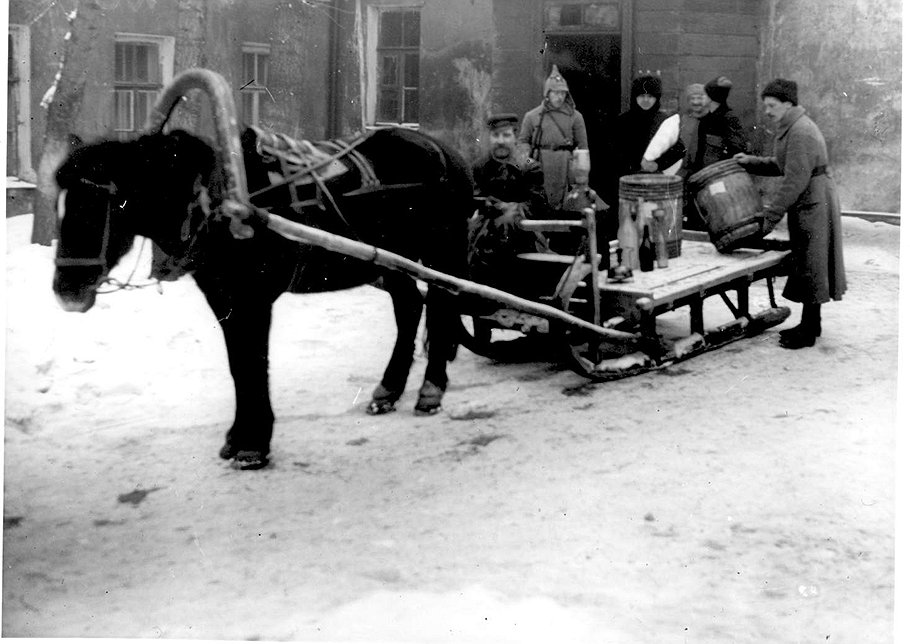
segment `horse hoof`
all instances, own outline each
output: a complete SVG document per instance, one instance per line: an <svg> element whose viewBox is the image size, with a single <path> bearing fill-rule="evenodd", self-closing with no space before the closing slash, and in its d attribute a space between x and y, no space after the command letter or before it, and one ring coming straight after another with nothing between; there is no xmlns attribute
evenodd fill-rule
<svg viewBox="0 0 910 644"><path fill-rule="evenodd" d="M438 414L442 408L441 404L430 405L418 403L415 407L414 412L414 416L432 416Z"/></svg>
<svg viewBox="0 0 910 644"><path fill-rule="evenodd" d="M428 381L424 383L419 392L418 399L414 411L415 415L422 416L429 416L437 414L441 410L441 406L444 390Z"/></svg>
<svg viewBox="0 0 910 644"><path fill-rule="evenodd" d="M237 450L229 443L226 442L222 447L219 452L219 457L224 460L229 460L233 458L237 454Z"/></svg>
<svg viewBox="0 0 910 644"><path fill-rule="evenodd" d="M367 414L372 415L381 415L396 411L395 402L387 400L373 400L367 405L366 410Z"/></svg>
<svg viewBox="0 0 910 644"><path fill-rule="evenodd" d="M268 455L266 452L249 450L241 450L236 452L231 463L232 468L238 470L257 470L266 467L269 463Z"/></svg>

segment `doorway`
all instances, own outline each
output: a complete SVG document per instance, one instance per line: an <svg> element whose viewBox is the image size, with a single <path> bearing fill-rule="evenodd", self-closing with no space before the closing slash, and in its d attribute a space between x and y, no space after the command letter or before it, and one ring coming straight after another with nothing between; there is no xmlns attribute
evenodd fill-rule
<svg viewBox="0 0 910 644"><path fill-rule="evenodd" d="M621 103L622 91L621 34L592 33L572 34L559 33L545 35L544 64L544 77L548 76L555 63L568 84L576 107L584 117L591 155L590 185L599 194L606 196L608 191L610 137L617 117L623 109Z"/></svg>

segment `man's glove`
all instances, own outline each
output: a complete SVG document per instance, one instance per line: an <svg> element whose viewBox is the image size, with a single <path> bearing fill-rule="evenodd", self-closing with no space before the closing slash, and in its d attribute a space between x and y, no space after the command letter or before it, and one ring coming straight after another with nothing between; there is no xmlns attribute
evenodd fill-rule
<svg viewBox="0 0 910 644"><path fill-rule="evenodd" d="M520 220L524 218L523 205L516 202L499 202L496 206L501 213L493 219L494 227L498 230L511 229L515 227Z"/></svg>

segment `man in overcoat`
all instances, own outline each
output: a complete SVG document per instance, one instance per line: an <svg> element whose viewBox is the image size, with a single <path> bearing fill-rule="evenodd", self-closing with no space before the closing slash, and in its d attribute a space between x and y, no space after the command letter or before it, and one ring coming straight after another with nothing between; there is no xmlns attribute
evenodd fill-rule
<svg viewBox="0 0 910 644"><path fill-rule="evenodd" d="M766 158L739 153L733 158L751 173L763 175L782 175L782 180L764 210L764 231L769 232L787 213L793 263L783 294L786 299L803 304L802 317L798 326L781 332L781 345L789 349L810 348L821 334L821 305L831 300L840 300L847 288L843 252L839 201L834 182L829 169L826 143L816 124L808 117L804 108L798 105L798 90L796 82L779 78L770 82L762 92L765 113L777 126L774 155Z"/></svg>
<svg viewBox="0 0 910 644"><path fill-rule="evenodd" d="M555 64L544 85L544 98L541 104L527 112L523 117L518 136L518 143L529 157L540 163L542 167L548 204L552 210L561 210L570 185L570 160L575 149L588 149L588 139L584 117L575 107L566 81Z"/></svg>

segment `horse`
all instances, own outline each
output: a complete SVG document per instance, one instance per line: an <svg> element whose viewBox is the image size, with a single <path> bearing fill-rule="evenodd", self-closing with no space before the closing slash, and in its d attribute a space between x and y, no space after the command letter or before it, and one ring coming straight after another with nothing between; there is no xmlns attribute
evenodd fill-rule
<svg viewBox="0 0 910 644"><path fill-rule="evenodd" d="M236 469L251 470L268 466L274 419L269 392L269 334L273 303L283 293L312 293L377 283L390 294L398 333L391 357L366 409L369 414L391 413L402 395L414 357L418 326L425 306L427 365L414 413L427 416L439 411L448 381L447 364L456 357L460 325L456 295L430 284L425 299L412 277L359 259L285 239L251 216L247 221L253 236L237 235L231 218L214 216L215 206L225 198L225 178L216 145L182 130L161 131L126 141L102 140L75 148L57 171L59 225L53 289L64 310L86 312L94 305L96 292L113 266L129 251L137 235L151 239L195 280L222 329L235 390L236 414L218 454ZM394 252L450 275L464 276L467 268L467 222L473 211L473 182L469 166L456 151L434 137L412 130L394 127L376 130L361 136L303 146L283 136L247 127L239 140L252 207ZM288 180L287 159L304 150L329 157L319 165L336 169L324 177L299 172Z"/></svg>

